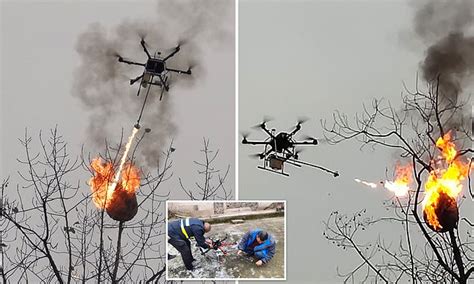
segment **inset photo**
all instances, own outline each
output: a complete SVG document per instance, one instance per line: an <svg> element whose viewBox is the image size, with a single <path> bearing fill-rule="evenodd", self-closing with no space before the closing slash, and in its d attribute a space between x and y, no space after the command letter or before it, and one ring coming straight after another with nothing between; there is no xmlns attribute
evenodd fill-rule
<svg viewBox="0 0 474 284"><path fill-rule="evenodd" d="M168 280L286 280L286 201L263 201L167 201L167 214L166 218L167 228L167 268L166 275Z"/></svg>

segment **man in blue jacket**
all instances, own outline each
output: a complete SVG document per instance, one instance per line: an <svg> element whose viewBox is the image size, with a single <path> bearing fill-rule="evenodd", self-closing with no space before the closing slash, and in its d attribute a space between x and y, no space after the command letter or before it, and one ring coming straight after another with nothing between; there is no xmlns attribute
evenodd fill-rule
<svg viewBox="0 0 474 284"><path fill-rule="evenodd" d="M256 229L250 231L245 234L239 243L238 247L239 251L237 253L238 255L242 255L242 253L245 253L249 256L253 256L259 260L255 261L257 266L260 266L266 263L268 263L275 253L275 249L276 247L274 238L265 231L260 229Z"/></svg>
<svg viewBox="0 0 474 284"><path fill-rule="evenodd" d="M204 234L209 232L211 229L211 225L202 221L202 220L195 218L187 218L185 219L179 219L168 223L168 243L177 249L180 253L182 257L183 261L185 265L188 270L193 270L194 267L192 263L195 259L193 257L191 250L191 244L190 239L194 238L199 246L205 249L212 248L206 241Z"/></svg>

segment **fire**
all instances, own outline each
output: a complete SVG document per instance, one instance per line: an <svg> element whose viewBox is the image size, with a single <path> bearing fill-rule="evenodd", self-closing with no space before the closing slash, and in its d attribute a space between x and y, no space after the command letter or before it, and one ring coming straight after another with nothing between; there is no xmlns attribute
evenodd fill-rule
<svg viewBox="0 0 474 284"><path fill-rule="evenodd" d="M96 158L91 161L91 166L94 171L94 176L89 181L93 195L92 196L94 204L101 209L109 209L114 200L114 191L123 191L130 195L135 195L136 191L140 185L140 174L138 169L130 163L126 163L123 168L119 181L115 184L114 182L114 178L116 174L113 164L110 162L105 162L100 158Z"/></svg>
<svg viewBox="0 0 474 284"><path fill-rule="evenodd" d="M395 180L393 181L385 181L384 186L384 187L390 191L391 191L398 197L406 196L408 193L410 189L409 185L412 181L412 176L411 172L412 168L411 165L402 166L398 165L396 165L395 174Z"/></svg>
<svg viewBox="0 0 474 284"><path fill-rule="evenodd" d="M388 190L394 193L398 197L402 197L407 195L409 190L410 190L409 185L412 181L411 170L411 165L401 166L397 164L395 172L395 181L381 181L380 184L384 186ZM366 181L356 178L355 181L359 183L363 184L374 189L378 188L378 184L373 182Z"/></svg>
<svg viewBox="0 0 474 284"><path fill-rule="evenodd" d="M440 158L432 162L433 169L430 173L428 179L425 184L425 196L422 204L423 208L424 218L430 228L438 232L445 232L454 228L457 224L459 217L457 204L456 200L463 188L462 182L465 180L469 173L469 163L460 159L457 155L456 147L452 140L450 132L441 137L436 141L436 145L441 153Z"/></svg>
<svg viewBox="0 0 474 284"><path fill-rule="evenodd" d="M364 181L357 178L355 179L353 179L357 182L365 185L370 187L374 189L377 188L377 184L375 183Z"/></svg>
<svg viewBox="0 0 474 284"><path fill-rule="evenodd" d="M124 152L117 170L116 171L112 162L105 162L100 158L92 159L91 166L94 172L94 176L88 181L92 191L92 198L95 205L101 209L105 209L108 214L112 219L123 222L130 220L136 215L138 208L136 197L136 192L140 185L140 170L127 160L128 153L131 147L134 137L139 129L134 128L131 135L128 139Z"/></svg>

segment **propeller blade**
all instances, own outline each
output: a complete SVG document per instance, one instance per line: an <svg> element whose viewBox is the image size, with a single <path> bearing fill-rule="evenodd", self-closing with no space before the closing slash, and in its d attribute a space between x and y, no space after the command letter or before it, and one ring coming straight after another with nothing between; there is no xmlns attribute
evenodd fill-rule
<svg viewBox="0 0 474 284"><path fill-rule="evenodd" d="M198 62L195 60L190 60L188 63L188 71L192 71L194 69L198 66Z"/></svg>
<svg viewBox="0 0 474 284"><path fill-rule="evenodd" d="M266 123L273 120L274 119L268 116L266 114L263 118L262 123L252 126L252 128L256 129L263 128L263 125L264 127Z"/></svg>
<svg viewBox="0 0 474 284"><path fill-rule="evenodd" d="M298 116L297 124L301 125L302 124L308 121L309 119L308 117L304 116L300 116L299 118Z"/></svg>
<svg viewBox="0 0 474 284"><path fill-rule="evenodd" d="M315 144L326 144L328 143L327 139L323 138L316 138L311 136L305 135L300 138L307 141L309 141L307 140L315 142Z"/></svg>
<svg viewBox="0 0 474 284"><path fill-rule="evenodd" d="M246 132L242 132L240 133L243 139L244 137L244 139L248 138L249 134L250 136L250 132L244 131Z"/></svg>
<svg viewBox="0 0 474 284"><path fill-rule="evenodd" d="M256 153L258 154L250 154L249 157L252 158L256 159L257 158L262 159L264 158L264 154L260 153Z"/></svg>
<svg viewBox="0 0 474 284"><path fill-rule="evenodd" d="M266 114L263 118L263 121L262 122L266 123L273 120L273 118L267 115Z"/></svg>
<svg viewBox="0 0 474 284"><path fill-rule="evenodd" d="M188 40L183 38L182 38L178 40L178 42L177 46L180 47L183 45L187 44Z"/></svg>
<svg viewBox="0 0 474 284"><path fill-rule="evenodd" d="M305 135L301 137L303 138L301 139L306 140L320 140L318 139L317 139L311 136Z"/></svg>
<svg viewBox="0 0 474 284"><path fill-rule="evenodd" d="M296 149L295 149L294 153L294 157L297 161L299 159L299 155L302 151L303 153L303 148L298 148Z"/></svg>
<svg viewBox="0 0 474 284"><path fill-rule="evenodd" d="M139 42L145 45L145 47L147 47L148 49L149 45L145 40L145 35L144 33L140 35L141 41Z"/></svg>
<svg viewBox="0 0 474 284"><path fill-rule="evenodd" d="M139 30L138 32L139 38L140 36L141 41L145 41L146 36L146 32L143 30Z"/></svg>

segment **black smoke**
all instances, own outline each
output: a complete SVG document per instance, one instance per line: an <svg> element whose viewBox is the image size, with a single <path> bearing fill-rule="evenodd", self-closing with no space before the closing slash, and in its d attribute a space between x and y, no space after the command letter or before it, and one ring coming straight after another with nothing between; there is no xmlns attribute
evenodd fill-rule
<svg viewBox="0 0 474 284"><path fill-rule="evenodd" d="M472 35L474 19L474 1L470 0L432 0L428 1L417 1L414 28L416 34L423 42L427 47L424 58L420 64L423 78L427 82L437 82L439 77L439 94L441 107L449 108L457 104L461 103L460 98L465 92L465 88L470 84L473 78L474 66L474 38ZM464 123L466 114L457 109L458 114L451 120L447 123L449 128L458 128Z"/></svg>

